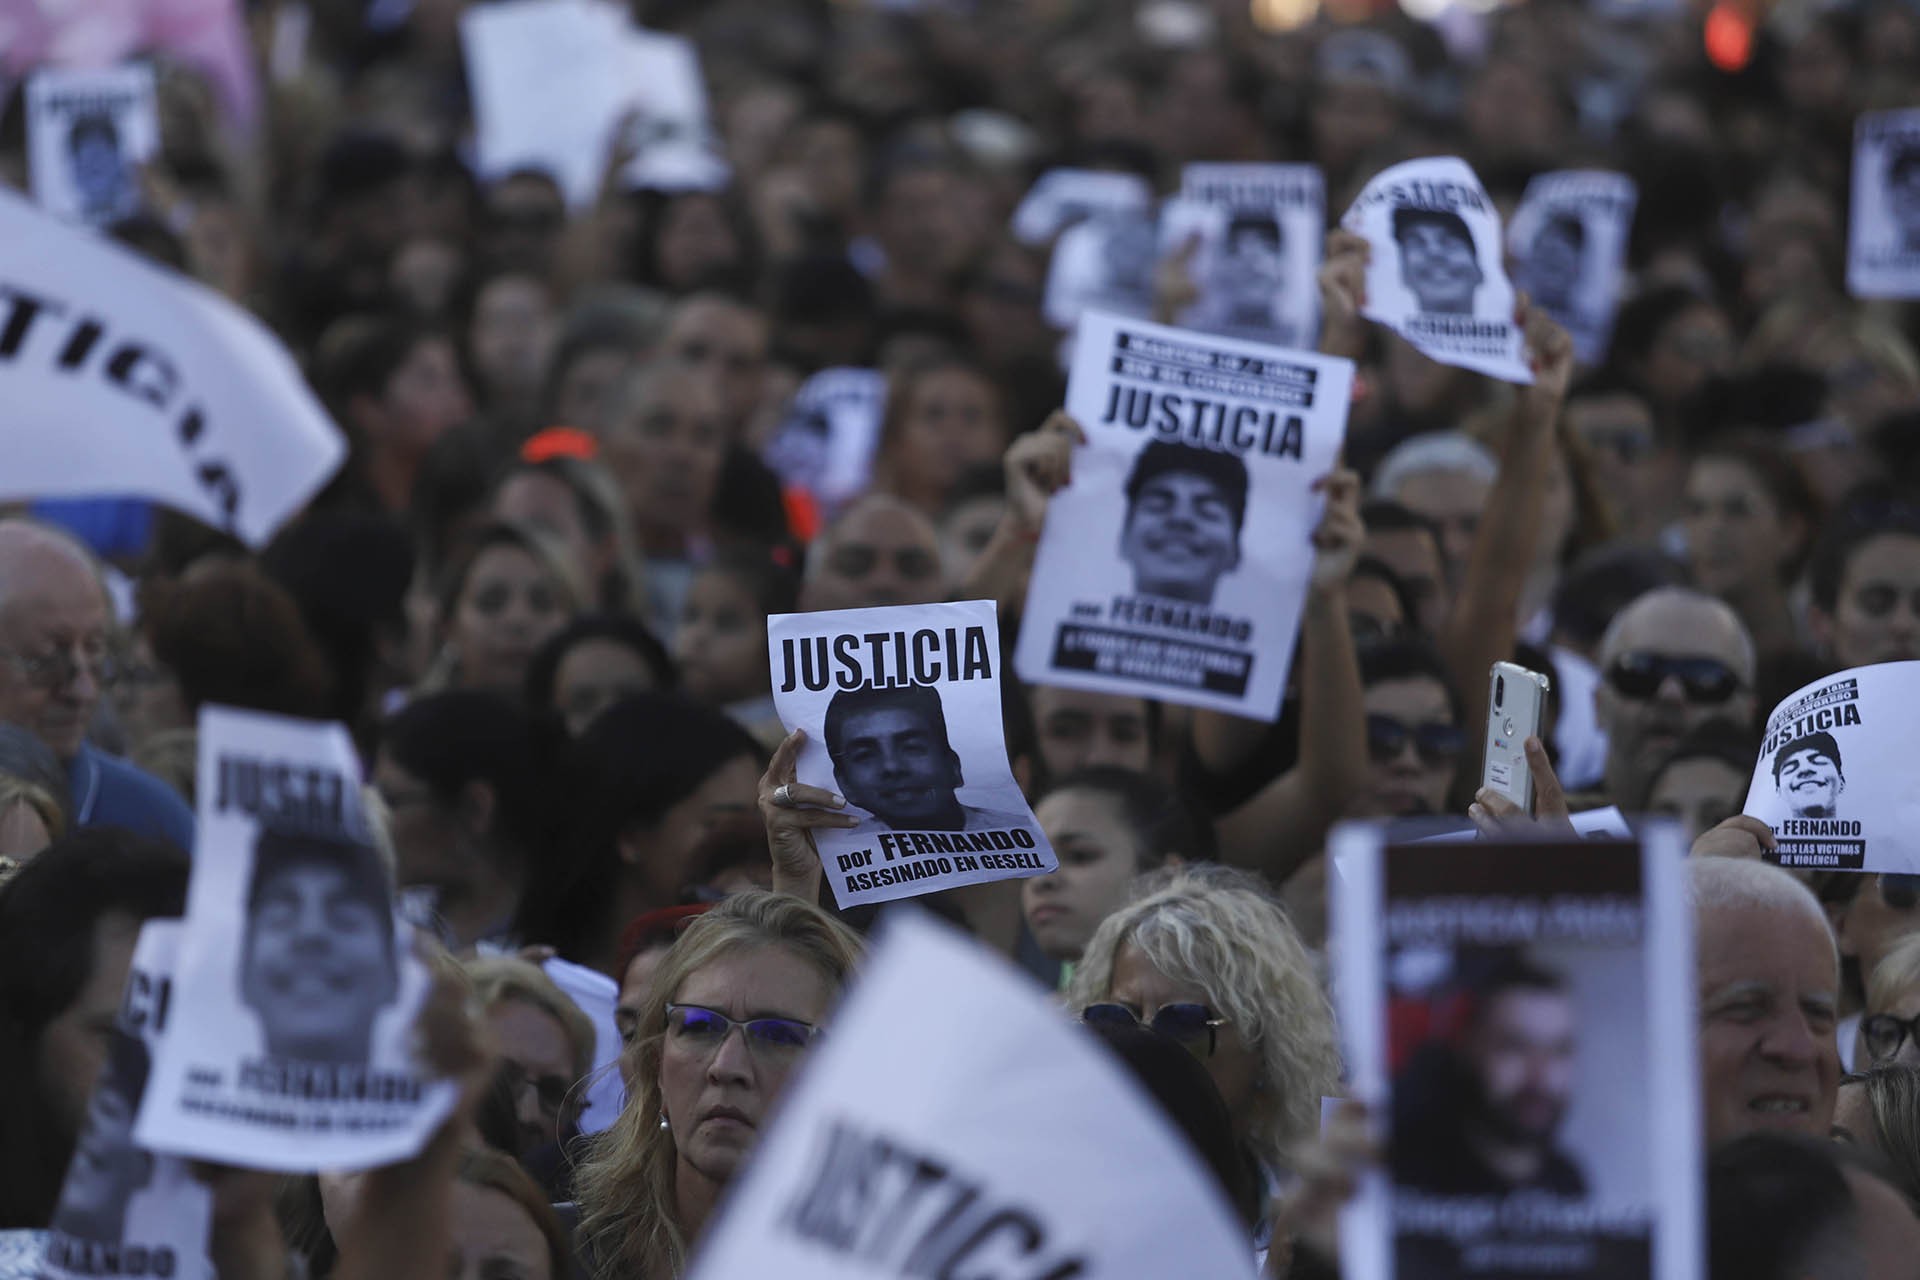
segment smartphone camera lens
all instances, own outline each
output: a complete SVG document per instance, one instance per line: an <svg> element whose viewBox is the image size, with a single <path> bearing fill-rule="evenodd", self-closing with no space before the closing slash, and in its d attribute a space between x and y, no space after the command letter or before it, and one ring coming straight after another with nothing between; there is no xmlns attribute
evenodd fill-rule
<svg viewBox="0 0 1920 1280"><path fill-rule="evenodd" d="M1496 675L1494 694L1494 703L1495 707L1499 707L1503 705L1504 701L1504 677Z"/></svg>

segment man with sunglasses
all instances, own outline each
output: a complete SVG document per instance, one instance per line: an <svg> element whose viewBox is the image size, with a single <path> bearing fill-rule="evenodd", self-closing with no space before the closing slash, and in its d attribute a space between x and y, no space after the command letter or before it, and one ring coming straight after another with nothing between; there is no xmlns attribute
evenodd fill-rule
<svg viewBox="0 0 1920 1280"><path fill-rule="evenodd" d="M869 494L850 504L816 542L809 553L799 604L803 612L939 602L946 597L937 530L924 514L891 495Z"/></svg>
<svg viewBox="0 0 1920 1280"><path fill-rule="evenodd" d="M19 725L41 740L66 767L71 794L70 809L75 826L117 826L192 850L193 816L181 798L160 780L91 746L86 738L102 693L115 674L111 655L112 613L93 558L64 532L24 519L0 520L0 721Z"/></svg>
<svg viewBox="0 0 1920 1280"><path fill-rule="evenodd" d="M1814 732L1788 742L1775 753L1773 771L1777 793L1795 818L1822 819L1836 816L1837 799L1845 785L1839 749L1830 733Z"/></svg>
<svg viewBox="0 0 1920 1280"><path fill-rule="evenodd" d="M1714 597L1683 588L1658 588L1637 598L1614 619L1603 638L1599 654L1603 678L1595 694L1596 717L1609 742L1604 777L1607 800L1631 812L1644 807L1653 776L1685 735L1711 720L1722 719L1750 728L1754 713L1755 656L1752 641L1738 615Z"/></svg>

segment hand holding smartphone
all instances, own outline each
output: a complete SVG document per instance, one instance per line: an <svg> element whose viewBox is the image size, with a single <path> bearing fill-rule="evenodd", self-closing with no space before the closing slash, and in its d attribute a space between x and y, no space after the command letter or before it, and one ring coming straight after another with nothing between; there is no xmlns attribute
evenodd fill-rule
<svg viewBox="0 0 1920 1280"><path fill-rule="evenodd" d="M1504 660L1492 665L1481 786L1508 797L1522 812L1531 813L1534 797L1533 781L1525 756L1525 740L1539 734L1550 686L1549 677Z"/></svg>

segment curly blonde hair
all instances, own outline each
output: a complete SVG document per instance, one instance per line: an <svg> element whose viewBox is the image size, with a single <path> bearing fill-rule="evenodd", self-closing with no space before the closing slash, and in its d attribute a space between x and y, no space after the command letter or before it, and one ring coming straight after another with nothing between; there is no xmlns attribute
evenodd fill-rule
<svg viewBox="0 0 1920 1280"><path fill-rule="evenodd" d="M612 1127L598 1138L575 1175L581 1236L595 1275L603 1280L662 1280L680 1275L686 1266L688 1241L674 1217L676 1149L672 1132L660 1126L663 1104L659 1080L666 1029L666 1009L691 975L718 959L736 952L781 945L815 968L837 989L847 980L864 950L861 938L816 906L788 895L750 889L730 896L690 923L663 960L635 1022L643 1030L627 1048L623 1065L628 1083L628 1101Z"/></svg>
<svg viewBox="0 0 1920 1280"><path fill-rule="evenodd" d="M1283 909L1257 877L1223 867L1193 864L1143 876L1130 903L1105 919L1089 942L1068 990L1068 1006L1076 1010L1109 998L1116 954L1129 943L1166 977L1198 986L1259 1056L1261 1068L1252 1112L1241 1119L1249 1146L1272 1168L1284 1167L1287 1149L1317 1132L1321 1096L1333 1092L1341 1070L1333 1012L1318 979L1314 961Z"/></svg>

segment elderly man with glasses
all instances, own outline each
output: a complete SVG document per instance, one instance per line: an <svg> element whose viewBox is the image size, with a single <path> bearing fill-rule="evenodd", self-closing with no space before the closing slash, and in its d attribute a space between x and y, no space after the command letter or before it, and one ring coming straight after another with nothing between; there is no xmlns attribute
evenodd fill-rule
<svg viewBox="0 0 1920 1280"><path fill-rule="evenodd" d="M1755 651L1750 637L1738 616L1725 604L1702 593L1679 588L1658 588L1637 598L1616 616L1602 640L1599 656L1602 680L1595 693L1596 716L1609 741L1604 776L1607 799L1631 813L1643 809L1653 777L1684 736L1710 720L1727 720L1748 729L1754 716Z"/></svg>
<svg viewBox="0 0 1920 1280"><path fill-rule="evenodd" d="M90 745L85 738L99 700L114 674L110 650L114 618L91 555L63 533L24 519L0 520L0 721L16 724L37 736L67 769L71 813L76 826L116 826L192 849L194 820L183 800L160 780Z"/></svg>

